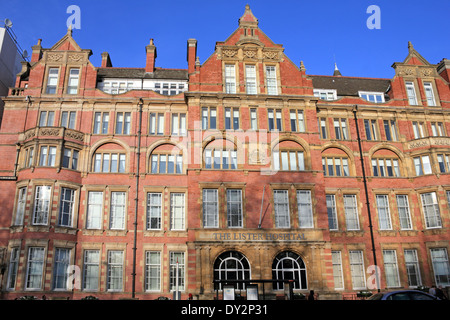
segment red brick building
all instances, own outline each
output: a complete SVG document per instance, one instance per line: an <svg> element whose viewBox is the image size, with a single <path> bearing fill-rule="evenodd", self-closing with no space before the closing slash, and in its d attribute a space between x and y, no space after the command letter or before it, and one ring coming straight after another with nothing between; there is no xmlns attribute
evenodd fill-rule
<svg viewBox="0 0 450 320"><path fill-rule="evenodd" d="M26 62L6 100L0 138L0 213L0 262L2 266L1 298L10 299L25 295L79 298L92 295L105 299L170 297L177 287L184 299L190 294L202 300L222 295L222 284L213 280L294 280L294 292L306 293L313 289L322 298L338 299L373 287L374 264L379 267L380 289L450 286L449 250L450 162L450 62L444 58L439 64L431 64L409 44L405 61L392 64L396 75L391 79L343 77L337 68L333 76L308 75L302 62L297 66L284 53L284 48L267 37L260 28L248 5L236 29L225 41L216 43L215 51L202 64L196 55L196 39L187 40L187 70L156 68L157 50L152 38L146 48L146 68L114 68L108 53L102 53L102 67L94 67L89 60L92 51L78 47L70 31L50 49L35 44L30 64ZM267 297L284 294L282 282L259 285ZM245 283L235 284L244 296Z"/></svg>

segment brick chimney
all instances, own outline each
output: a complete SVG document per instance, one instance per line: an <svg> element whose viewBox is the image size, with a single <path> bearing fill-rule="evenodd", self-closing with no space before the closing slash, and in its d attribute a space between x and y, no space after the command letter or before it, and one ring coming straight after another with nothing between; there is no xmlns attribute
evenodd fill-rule
<svg viewBox="0 0 450 320"><path fill-rule="evenodd" d="M197 58L197 40L195 39L188 39L187 44L187 55L188 69L188 73L192 73L195 71L195 67Z"/></svg>
<svg viewBox="0 0 450 320"><path fill-rule="evenodd" d="M437 71L448 83L450 80L450 60L444 58L438 65L437 67Z"/></svg>
<svg viewBox="0 0 450 320"><path fill-rule="evenodd" d="M35 62L39 61L42 57L42 47L41 45L42 39L38 39L38 43L36 45L32 46L32 51L31 62Z"/></svg>
<svg viewBox="0 0 450 320"><path fill-rule="evenodd" d="M157 53L156 48L154 44L153 39L150 39L150 44L146 46L146 64L145 71L148 72L154 72L155 68L155 60L157 56Z"/></svg>
<svg viewBox="0 0 450 320"><path fill-rule="evenodd" d="M110 57L108 52L104 52L101 54L102 58L102 62L101 67L104 68L108 67L112 67L112 65Z"/></svg>

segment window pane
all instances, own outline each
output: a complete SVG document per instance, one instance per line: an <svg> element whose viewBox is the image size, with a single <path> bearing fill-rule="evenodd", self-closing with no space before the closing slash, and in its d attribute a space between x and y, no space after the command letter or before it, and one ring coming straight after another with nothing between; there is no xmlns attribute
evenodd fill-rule
<svg viewBox="0 0 450 320"><path fill-rule="evenodd" d="M203 226L207 228L208 227L214 227L214 228L218 227L218 189L203 189Z"/></svg>
<svg viewBox="0 0 450 320"><path fill-rule="evenodd" d="M312 207L311 196L311 191L307 190L298 190L297 193L298 210L299 218L299 227L302 228L312 228L314 227Z"/></svg>

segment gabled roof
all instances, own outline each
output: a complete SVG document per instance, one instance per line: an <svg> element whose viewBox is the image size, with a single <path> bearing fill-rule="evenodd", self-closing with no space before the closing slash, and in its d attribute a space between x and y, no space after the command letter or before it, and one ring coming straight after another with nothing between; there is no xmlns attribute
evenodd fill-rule
<svg viewBox="0 0 450 320"><path fill-rule="evenodd" d="M419 65L431 65L426 59L415 50L411 42L409 40L408 45L408 51L409 51L408 55L403 62L404 64Z"/></svg>
<svg viewBox="0 0 450 320"><path fill-rule="evenodd" d="M56 43L50 48L49 49L45 49L43 50L52 51L80 51L88 52L88 56L92 55L92 51L89 49L82 49L76 42L73 38L72 35L72 30L73 29L69 28L64 36Z"/></svg>

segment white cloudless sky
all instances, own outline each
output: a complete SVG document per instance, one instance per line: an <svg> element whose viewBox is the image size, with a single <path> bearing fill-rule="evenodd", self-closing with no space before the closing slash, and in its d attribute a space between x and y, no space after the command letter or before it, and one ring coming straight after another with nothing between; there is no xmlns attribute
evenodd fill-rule
<svg viewBox="0 0 450 320"><path fill-rule="evenodd" d="M450 34L448 24L450 13L450 0L369 0L308 0L230 0L226 1L208 0L161 1L149 0L70 0L0 0L0 27L6 17L13 22L13 30L21 47L31 53L31 48L41 38L43 48L49 48L67 33L67 19L72 15L66 11L71 4L80 7L81 28L73 31L74 40L84 49L90 49L94 52L90 60L94 66L101 66L101 52L109 52L114 67L132 67L141 68L145 66L145 47L152 37L157 48L156 66L166 68L187 68L186 56L187 40L194 37L198 42L197 53L202 64L214 51L216 42L225 40L238 26L238 20L244 13L245 5L249 4L253 13L259 21L259 28L276 43L283 45L286 55L298 66L303 61L308 74L332 75L335 61L344 76L387 78L393 78L393 62L402 62L408 54L408 41L411 41L417 51L432 64L437 64L444 58L450 59ZM371 5L376 5L380 10L380 29L369 29L366 22L373 15L366 10Z"/></svg>

